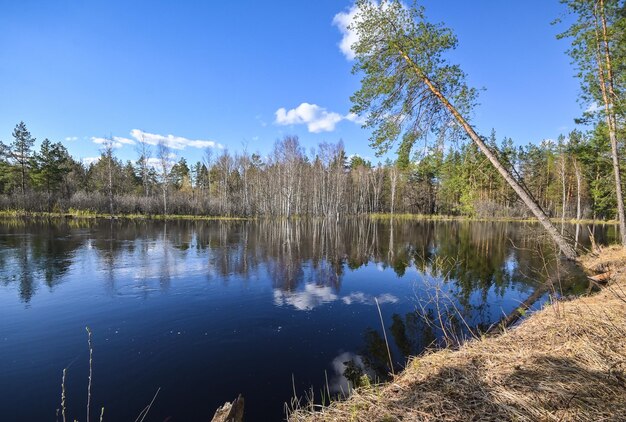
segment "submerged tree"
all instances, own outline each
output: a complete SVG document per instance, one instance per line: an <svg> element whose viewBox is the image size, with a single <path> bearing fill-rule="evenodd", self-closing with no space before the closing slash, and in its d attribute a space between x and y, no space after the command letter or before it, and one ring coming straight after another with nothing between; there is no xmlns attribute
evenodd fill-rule
<svg viewBox="0 0 626 422"><path fill-rule="evenodd" d="M382 152L388 151L397 140L401 140L399 152L406 155L417 140L433 134L438 137L463 132L472 140L527 206L558 245L565 256L573 260L578 254L557 230L529 192L500 161L498 157L475 131L467 119L476 97L476 91L465 84L465 75L459 66L450 64L444 57L444 53L456 47L457 39L449 29L426 21L423 8L415 6L408 8L397 0L374 3L368 0L357 0L358 13L351 27L357 33L357 40L353 47L356 60L353 71L362 73L361 88L352 96L353 106L351 111L359 115L367 115L365 126L373 128L372 145Z"/></svg>

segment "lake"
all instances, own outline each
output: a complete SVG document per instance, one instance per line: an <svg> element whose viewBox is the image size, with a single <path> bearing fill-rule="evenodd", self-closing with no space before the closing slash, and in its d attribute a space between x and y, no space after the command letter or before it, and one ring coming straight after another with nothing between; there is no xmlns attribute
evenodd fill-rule
<svg viewBox="0 0 626 422"><path fill-rule="evenodd" d="M244 394L247 420L282 420L285 402L313 391L317 402L325 390L336 396L350 388L343 371L349 366L348 378L365 373L384 380L390 365L376 302L380 305L395 371L402 368L407 356L444 342L446 337L467 335L468 328L491 326L537 291L535 309L544 305L551 294L579 294L587 289L584 275L576 267L554 260L552 249L536 223L348 220L338 223L321 220L271 221L185 221L34 220L0 219L0 407L3 421L54 421L61 401L62 371L67 368L65 385L68 418L85 421L89 364L86 325L93 331L92 420L97 420L104 405L106 421L134 421L160 388L146 421L208 421L218 406ZM588 248L590 230L600 244L615 239L615 226L578 227L578 246ZM444 330L435 322L440 314L445 319ZM577 228L566 225L565 229L573 236Z"/></svg>

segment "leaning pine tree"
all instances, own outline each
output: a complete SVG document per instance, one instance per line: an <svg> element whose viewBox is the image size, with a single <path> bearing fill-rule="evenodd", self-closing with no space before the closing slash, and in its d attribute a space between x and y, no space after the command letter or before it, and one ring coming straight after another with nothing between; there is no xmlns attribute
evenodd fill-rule
<svg viewBox="0 0 626 422"><path fill-rule="evenodd" d="M354 73L362 73L361 87L351 98L353 103L352 112L367 116L365 126L373 129L371 144L382 152L386 151L398 140L402 141L399 151L408 152L416 141L432 132L442 137L446 131L462 130L472 140L527 206L557 244L567 259L576 260L577 254L575 250L556 229L545 213L522 185L499 160L472 127L466 118L475 102L476 90L468 87L465 82L465 75L458 65L451 65L443 56L445 52L456 47L457 39L449 29L426 21L423 8L417 6L407 7L397 0L374 3L369 0L357 0L358 11L350 28L357 36L357 41L352 45L355 55Z"/></svg>

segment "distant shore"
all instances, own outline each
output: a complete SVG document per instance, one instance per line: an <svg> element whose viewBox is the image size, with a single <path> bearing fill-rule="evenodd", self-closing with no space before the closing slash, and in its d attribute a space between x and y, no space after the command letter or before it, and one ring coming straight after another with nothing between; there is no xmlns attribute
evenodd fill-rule
<svg viewBox="0 0 626 422"><path fill-rule="evenodd" d="M160 214L115 214L97 213L89 211L48 212L34 212L19 210L2 210L0 213L0 218L61 218L84 219L104 219L149 220L156 220L160 221L167 220L212 220L235 221L240 221L255 220L256 217L209 216L199 215L184 215L170 214L166 215Z"/></svg>
<svg viewBox="0 0 626 422"><path fill-rule="evenodd" d="M117 219L140 220L198 220L209 221L213 220L228 221L247 221L265 218L270 219L285 220L289 218L282 216L250 216L246 217L234 216L228 216L161 214L110 214L79 210L70 210L66 212L37 212L21 210L0 210L0 218L63 218L86 219ZM496 222L522 222L533 223L537 221L533 218L517 217L479 217L456 215L399 214L381 213L358 215L348 215L343 217L368 217L374 220L383 221L392 219L397 220L449 221ZM553 223L580 224L618 225L618 220L570 219L552 218ZM290 219L325 218L320 216L309 217L305 216L293 215Z"/></svg>

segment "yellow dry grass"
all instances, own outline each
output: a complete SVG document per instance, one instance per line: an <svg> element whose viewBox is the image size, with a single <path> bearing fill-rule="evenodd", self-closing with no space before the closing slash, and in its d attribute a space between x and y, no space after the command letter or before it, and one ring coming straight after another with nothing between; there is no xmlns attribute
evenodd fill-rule
<svg viewBox="0 0 626 422"><path fill-rule="evenodd" d="M472 340L457 350L444 350L413 358L403 372L388 384L357 390L348 400L335 402L320 411L299 410L288 417L291 422L331 421L626 421L626 252L620 248L607 248L599 255L583 257L583 265L596 270L611 269L615 274L612 282L598 293L568 301L555 302L530 316L518 326L498 336Z"/></svg>

